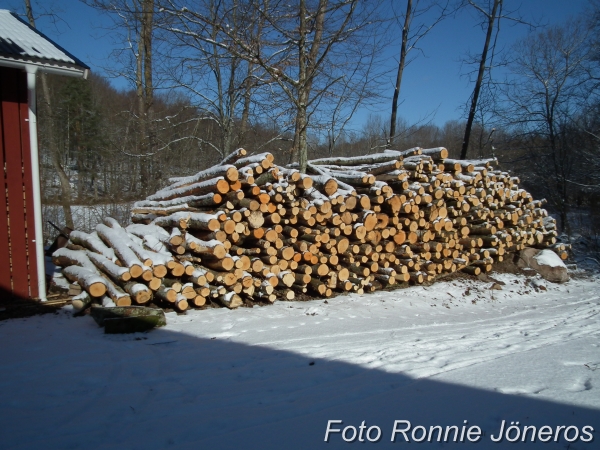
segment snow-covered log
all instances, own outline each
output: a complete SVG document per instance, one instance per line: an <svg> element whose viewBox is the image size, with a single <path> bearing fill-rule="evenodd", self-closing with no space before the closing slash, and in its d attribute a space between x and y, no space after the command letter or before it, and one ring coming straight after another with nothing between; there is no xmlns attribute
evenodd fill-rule
<svg viewBox="0 0 600 450"><path fill-rule="evenodd" d="M93 234L89 234L78 230L74 230L69 234L69 239L73 244L79 245L102 255L110 260L114 260L116 257L113 249L104 244L98 237Z"/></svg>
<svg viewBox="0 0 600 450"><path fill-rule="evenodd" d="M415 154L420 154L421 149L417 147L416 148L404 151L386 150L386 152L362 156L348 157L333 157L311 160L310 163L314 165L328 165L351 166L355 166L369 164L375 164L394 160L399 160L406 156L411 156Z"/></svg>
<svg viewBox="0 0 600 450"><path fill-rule="evenodd" d="M318 175L312 176L313 182L313 186L328 196L333 195L337 191L338 187L338 182L333 177L325 175Z"/></svg>
<svg viewBox="0 0 600 450"><path fill-rule="evenodd" d="M69 266L63 269L63 275L72 282L76 282L91 296L96 298L101 297L106 293L107 287L107 279L100 276L88 269L78 266L72 265L74 266Z"/></svg>
<svg viewBox="0 0 600 450"><path fill-rule="evenodd" d="M222 177L229 182L233 182L237 181L239 177L237 168L232 165L219 165L221 166L212 167L189 177L185 177L162 190L164 191L171 190L180 188L195 184L208 179L213 179L218 177Z"/></svg>
<svg viewBox="0 0 600 450"><path fill-rule="evenodd" d="M241 158L245 156L246 156L247 152L244 148L238 148L225 157L223 159L220 163L221 167L223 165L232 164L239 160Z"/></svg>
<svg viewBox="0 0 600 450"><path fill-rule="evenodd" d="M156 218L153 222L153 224L163 227L177 227L183 229L197 229L202 230L215 231L220 228L220 222L217 215L202 213L194 213L180 212L164 217Z"/></svg>
<svg viewBox="0 0 600 450"><path fill-rule="evenodd" d="M215 177L217 178L202 181L178 188L170 189L164 189L149 197L145 200L152 201L166 201L185 196L199 196L211 193L226 194L230 189L228 181L223 177Z"/></svg>
<svg viewBox="0 0 600 450"><path fill-rule="evenodd" d="M73 265L77 265L87 269L94 273L97 273L97 269L93 262L90 259L86 251L78 251L65 248L59 248L52 255L52 261L55 266L66 267ZM97 255L101 257L103 255Z"/></svg>
<svg viewBox="0 0 600 450"><path fill-rule="evenodd" d="M124 239L123 235L115 230L103 224L98 224L96 227L96 231L103 241L111 247L123 265L128 268L133 278L139 278L143 273L143 264L130 248L126 239Z"/></svg>
<svg viewBox="0 0 600 450"><path fill-rule="evenodd" d="M188 309L189 307L188 299L183 295L181 294L177 294L175 301L173 303L173 307L177 310L181 312L182 312Z"/></svg>
<svg viewBox="0 0 600 450"><path fill-rule="evenodd" d="M234 162L235 167L242 167L251 164L256 163L265 169L270 168L273 164L274 158L271 153L265 152L267 153L256 154L258 155L252 155L241 158Z"/></svg>
<svg viewBox="0 0 600 450"><path fill-rule="evenodd" d="M132 302L130 295L126 293L123 289L108 279L106 279L107 294L115 304L117 306L131 306Z"/></svg>
<svg viewBox="0 0 600 450"><path fill-rule="evenodd" d="M126 227L126 231L143 239L146 235L154 235L158 240L162 241L169 238L170 233L163 228L159 226L155 225L131 224Z"/></svg>
<svg viewBox="0 0 600 450"><path fill-rule="evenodd" d="M161 201L139 201L134 203L132 207L132 212L142 214L157 214L153 211L162 210L177 210L174 208L188 208L211 207L220 204L223 199L223 195L216 193L209 193L201 196L193 195L175 198L171 200Z"/></svg>
<svg viewBox="0 0 600 450"><path fill-rule="evenodd" d="M84 310L92 304L92 298L86 291L82 291L81 293L75 296L71 299L71 303L73 308L75 312L79 312Z"/></svg>
<svg viewBox="0 0 600 450"><path fill-rule="evenodd" d="M161 286L155 293L156 297L160 299L169 303L173 303L176 301L177 297L177 291L174 289L170 287Z"/></svg>
<svg viewBox="0 0 600 450"><path fill-rule="evenodd" d="M131 279L131 275L128 269L121 266L115 265L112 261L100 254L97 254L93 252L88 252L87 256L89 259L97 268L99 270L106 274L116 281L125 282L129 281Z"/></svg>
<svg viewBox="0 0 600 450"><path fill-rule="evenodd" d="M239 295L232 291L223 294L218 296L219 302L225 306L230 309L234 309L242 305L243 301Z"/></svg>
<svg viewBox="0 0 600 450"><path fill-rule="evenodd" d="M437 161L443 160L447 158L449 154L447 149L444 147L436 147L438 148L422 149L421 154L430 157L432 160Z"/></svg>
<svg viewBox="0 0 600 450"><path fill-rule="evenodd" d="M123 289L128 293L133 301L137 304L141 305L146 303L150 301L152 297L152 291L144 284L132 281L123 285Z"/></svg>
<svg viewBox="0 0 600 450"><path fill-rule="evenodd" d="M227 253L223 243L215 239L207 241L204 241L193 236L188 234L186 237L186 242L193 252L201 254L209 254L214 256L217 258L223 258Z"/></svg>

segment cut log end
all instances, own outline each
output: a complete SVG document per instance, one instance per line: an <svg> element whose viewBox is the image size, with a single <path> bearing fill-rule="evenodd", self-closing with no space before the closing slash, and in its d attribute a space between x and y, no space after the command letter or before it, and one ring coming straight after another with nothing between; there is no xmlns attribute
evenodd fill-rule
<svg viewBox="0 0 600 450"><path fill-rule="evenodd" d="M143 275L144 271L143 267L139 265L134 265L130 267L129 268L129 272L132 278L138 278Z"/></svg>

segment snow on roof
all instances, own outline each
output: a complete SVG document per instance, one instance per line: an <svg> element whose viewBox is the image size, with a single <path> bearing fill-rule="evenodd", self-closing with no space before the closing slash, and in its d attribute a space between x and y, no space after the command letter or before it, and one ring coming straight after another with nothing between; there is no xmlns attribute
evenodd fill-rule
<svg viewBox="0 0 600 450"><path fill-rule="evenodd" d="M0 10L0 65L16 67L30 65L38 66L42 70L61 72L68 75L77 75L86 77L89 67L43 34L29 25L15 14L7 10Z"/></svg>

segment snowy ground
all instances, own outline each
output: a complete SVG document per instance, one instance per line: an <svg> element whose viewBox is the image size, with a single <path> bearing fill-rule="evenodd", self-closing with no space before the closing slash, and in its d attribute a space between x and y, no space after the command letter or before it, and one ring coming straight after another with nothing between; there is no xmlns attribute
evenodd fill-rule
<svg viewBox="0 0 600 450"><path fill-rule="evenodd" d="M90 317L72 318L70 312L0 322L0 407L0 448L229 449L290 449L343 448L353 445L402 448L497 448L600 449L600 278L577 279L561 286L545 283L546 290L534 287L526 277L498 273L493 277L506 283L502 290L490 290L491 283L458 280L394 291L305 302L280 302L268 307L193 311L183 316L168 314L168 327L145 334L105 336ZM421 426L479 426L484 434L477 443L451 442L454 432L440 442L408 443L400 433L390 442L395 419L410 421L412 427ZM519 426L552 426L551 442L522 443L492 442L503 422L519 421ZM324 440L328 420L343 420L331 428L379 426L380 441L345 443L340 432L331 434L328 444ZM593 442L568 442L560 429L555 443L556 426L571 426L569 438L586 426L594 427Z"/></svg>

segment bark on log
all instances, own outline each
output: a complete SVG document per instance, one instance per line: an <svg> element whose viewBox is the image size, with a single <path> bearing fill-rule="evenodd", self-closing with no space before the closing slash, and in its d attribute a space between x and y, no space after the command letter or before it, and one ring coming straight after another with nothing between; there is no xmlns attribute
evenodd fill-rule
<svg viewBox="0 0 600 450"><path fill-rule="evenodd" d="M179 197L192 195L199 196L212 193L225 194L230 190L229 182L223 177L218 177L213 179L207 180L176 189L167 189L160 191L153 195L149 196L146 200L151 201L165 201L174 199Z"/></svg>
<svg viewBox="0 0 600 450"><path fill-rule="evenodd" d="M152 296L151 290L145 285L140 283L134 282L129 282L122 286L124 290L128 293L133 301L138 304L144 304L151 300Z"/></svg>
<svg viewBox="0 0 600 450"><path fill-rule="evenodd" d="M111 246L117 256L124 266L128 268L133 278L139 278L143 273L143 264L135 254L129 247L127 242L120 233L107 226L102 224L98 224L96 230L101 239L106 243Z"/></svg>
<svg viewBox="0 0 600 450"><path fill-rule="evenodd" d="M70 266L63 269L63 274L69 281L78 283L90 296L98 298L103 296L106 292L107 286L107 280L101 277L95 273L89 270L79 266Z"/></svg>
<svg viewBox="0 0 600 450"><path fill-rule="evenodd" d="M101 254L106 258L113 261L116 257L113 249L104 244L97 236L80 231L74 230L69 235L69 240L75 244L82 246L94 252Z"/></svg>
<svg viewBox="0 0 600 450"><path fill-rule="evenodd" d="M234 309L242 305L243 301L240 296L232 292L228 292L228 293L220 295L218 297L219 302L229 309Z"/></svg>

